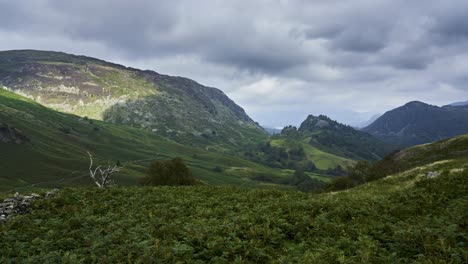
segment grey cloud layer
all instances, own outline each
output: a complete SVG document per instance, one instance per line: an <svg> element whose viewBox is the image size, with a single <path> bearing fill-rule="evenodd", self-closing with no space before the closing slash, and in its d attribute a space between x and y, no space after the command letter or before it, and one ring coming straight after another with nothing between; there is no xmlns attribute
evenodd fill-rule
<svg viewBox="0 0 468 264"><path fill-rule="evenodd" d="M244 106L253 116L271 125L286 125L293 115L313 113L328 113L341 120L352 122L362 116L366 117L409 100L430 100L434 103L441 103L461 97L468 98L467 76L468 64L462 58L468 57L468 2L460 0L437 1L425 0L406 1L400 0L308 1L304 0L196 1L181 0L163 1L84 0L78 1L48 0L25 1L0 0L0 49L29 48L49 48L92 55L172 74L183 75L222 89ZM286 107L296 103L294 111L286 111ZM376 103L383 95L387 98L384 103ZM349 113L358 113L354 119Z"/></svg>

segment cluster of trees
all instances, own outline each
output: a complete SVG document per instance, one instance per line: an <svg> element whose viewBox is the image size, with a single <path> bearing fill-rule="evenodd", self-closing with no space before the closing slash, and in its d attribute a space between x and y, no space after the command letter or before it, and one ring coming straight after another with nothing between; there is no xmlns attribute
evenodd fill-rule
<svg viewBox="0 0 468 264"><path fill-rule="evenodd" d="M322 181L315 179L314 179L309 176L302 170L296 170L290 180L289 184L296 187L298 190L306 192L320 190L324 188L326 184Z"/></svg>
<svg viewBox="0 0 468 264"><path fill-rule="evenodd" d="M299 169L295 171L290 177L285 177L275 176L268 174L264 173L260 173L254 176L252 179L265 182L279 184L288 185L292 186L301 191L306 192L321 190L325 188L327 184L322 181L312 178L308 175L304 171Z"/></svg>
<svg viewBox="0 0 468 264"><path fill-rule="evenodd" d="M147 176L143 178L142 183L144 185L166 185L170 186L185 185L196 185L196 180L191 171L185 164L180 157L177 157L169 160L157 160L152 163L147 171L146 175Z"/></svg>
<svg viewBox="0 0 468 264"><path fill-rule="evenodd" d="M297 170L303 170L308 172L312 172L317 170L316 166L312 161L308 160L307 156L302 146L298 145L288 149L283 147L272 146L270 142L266 142L265 144L262 144L255 150L250 151L245 154L248 158L273 168L277 168Z"/></svg>
<svg viewBox="0 0 468 264"><path fill-rule="evenodd" d="M336 178L326 189L331 191L348 189L358 185L384 178L385 177L392 174L398 173L404 170L404 167L400 164L394 159L394 152L393 154L388 155L383 159L379 161L372 163L365 161L361 161L357 163L352 167L351 166L348 170L347 176Z"/></svg>

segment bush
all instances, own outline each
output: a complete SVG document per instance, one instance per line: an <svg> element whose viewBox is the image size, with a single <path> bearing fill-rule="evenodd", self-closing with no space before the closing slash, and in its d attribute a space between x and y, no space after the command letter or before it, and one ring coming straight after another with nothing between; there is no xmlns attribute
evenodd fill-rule
<svg viewBox="0 0 468 264"><path fill-rule="evenodd" d="M60 131L66 134L70 134L72 129L69 127L60 127L59 130Z"/></svg>
<svg viewBox="0 0 468 264"><path fill-rule="evenodd" d="M302 170L296 170L290 180L289 179L289 184L296 187L298 190L306 192L320 190L321 188L322 190L325 185L325 183L321 181L310 177Z"/></svg>
<svg viewBox="0 0 468 264"><path fill-rule="evenodd" d="M154 161L150 166L142 183L145 185L167 185L171 186L182 185L195 185L196 181L191 171L185 164L181 158L177 157L170 160L160 161Z"/></svg>
<svg viewBox="0 0 468 264"><path fill-rule="evenodd" d="M216 165L213 169L214 172L218 172L219 173L223 172L223 169L221 167L217 166Z"/></svg>

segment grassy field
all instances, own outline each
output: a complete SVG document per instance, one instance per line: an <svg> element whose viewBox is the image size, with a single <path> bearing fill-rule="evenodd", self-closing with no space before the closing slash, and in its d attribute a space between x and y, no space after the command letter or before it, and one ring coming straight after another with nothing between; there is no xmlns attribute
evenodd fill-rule
<svg viewBox="0 0 468 264"><path fill-rule="evenodd" d="M178 156L183 158L193 171L196 177L204 183L218 185L241 185L247 187L272 188L274 184L252 180L257 174L265 174L278 177L289 177L292 172L273 169L232 156L182 145L149 132L137 129L79 117L54 111L23 97L4 90L0 88L0 122L16 129L27 138L22 144L8 143L1 143L0 160L0 191L12 191L36 183L45 182L35 187L69 186L79 184L91 184L90 178L77 176L86 174L89 162L86 151L90 151L95 157L97 163L120 162L125 167L117 176L116 180L119 185L133 185L137 184L150 162L156 159L166 159ZM213 171L215 167L219 167L223 170L219 172ZM53 182L61 179L65 180L60 182ZM285 189L289 186L280 186Z"/></svg>
<svg viewBox="0 0 468 264"><path fill-rule="evenodd" d="M291 141L287 139L277 139L271 140L271 145L275 147L283 147L287 149L291 147L291 145L300 145L304 150L306 154L308 159L312 161L318 169L323 170L332 169L338 166L345 168L352 165L356 161L342 157L338 156L322 151L319 149L308 144L311 138L307 138L302 141Z"/></svg>
<svg viewBox="0 0 468 264"><path fill-rule="evenodd" d="M81 188L65 189L55 198L36 202L30 214L16 217L0 228L0 263L88 263L92 262L113 263L151 263L158 262L181 263L433 263L466 263L468 259L468 215L466 209L468 202L468 170L462 168L434 179L426 179L425 171L434 169L434 164L421 167L343 192L316 194L308 194L291 191L247 189L242 188L206 186L184 187L131 187L102 190L95 188Z"/></svg>

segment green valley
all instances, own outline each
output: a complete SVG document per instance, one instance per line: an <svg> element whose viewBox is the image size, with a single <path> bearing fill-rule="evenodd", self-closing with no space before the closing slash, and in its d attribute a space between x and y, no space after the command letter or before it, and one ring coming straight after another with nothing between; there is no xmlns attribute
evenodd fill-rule
<svg viewBox="0 0 468 264"><path fill-rule="evenodd" d="M195 176L204 183L218 185L232 184L248 187L275 187L275 183L252 180L260 175L267 175L281 179L292 176L292 171L274 169L232 156L185 146L147 131L57 112L49 109L28 99L0 88L0 137L6 141L1 143L0 162L1 173L0 180L0 191L4 191L43 182L39 187L85 184L91 183L87 173L89 160L86 151L92 152L99 163L105 164L109 161L113 164L117 162L124 165L124 169L118 176L117 180L119 185L135 185L142 176L151 160L169 158L180 156L187 162L194 172ZM221 167L221 171L215 172L214 167ZM66 181L56 183L56 181L62 179ZM290 188L284 184L283 188Z"/></svg>
<svg viewBox="0 0 468 264"><path fill-rule="evenodd" d="M109 262L124 261L134 263L143 263L157 260L162 262L225 263L448 263L466 263L468 259L466 248L468 241L468 231L466 206L468 202L468 165L466 156L451 157L440 155L429 162L422 161L402 172L346 191L317 194L307 194L290 191L268 190L251 190L233 187L196 186L192 187L134 187L105 189L91 188L69 188L62 190L57 197L35 203L30 214L16 217L0 228L0 249L2 261L19 261L23 263L33 263L38 261L61 262ZM427 171L442 171L439 177L427 177Z"/></svg>

